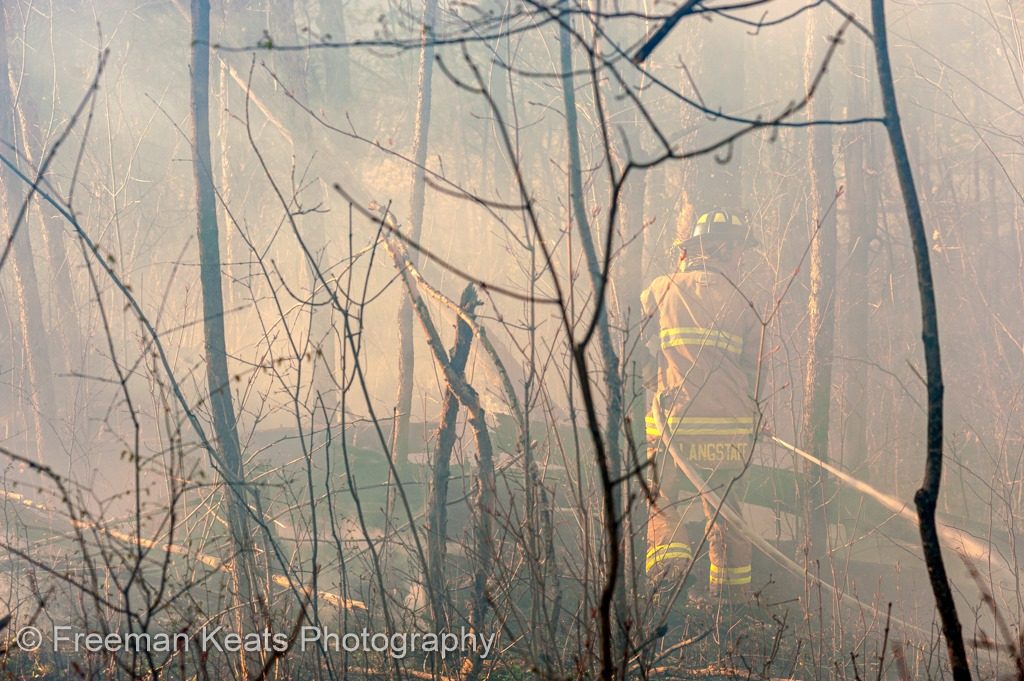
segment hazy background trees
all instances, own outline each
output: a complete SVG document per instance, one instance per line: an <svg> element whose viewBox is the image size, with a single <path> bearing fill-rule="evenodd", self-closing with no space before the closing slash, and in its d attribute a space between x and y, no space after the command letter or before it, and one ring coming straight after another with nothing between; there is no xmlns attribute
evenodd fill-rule
<svg viewBox="0 0 1024 681"><path fill-rule="evenodd" d="M640 465L645 398L636 369L640 289L672 265L676 223L717 205L745 212L759 240L741 284L760 311L778 310L765 330L763 409L770 430L909 503L923 467L925 407L914 267L900 195L881 124L880 109L867 4L772 2L687 16L640 68L628 58L675 7L648 3L261 2L213 2L210 8L209 176L204 219L215 219L220 263L201 258L190 84L199 75L189 3L4 3L0 151L30 182L3 168L4 243L18 226L0 277L0 446L53 469L72 491L68 499L27 462L7 461L5 544L98 593L116 574L125 611L139 582L188 585L167 612L215 617L229 604L217 579L240 550L255 553L254 587L267 596L262 616L287 631L298 616L414 627L431 603L417 540L434 530L422 520L448 382L425 340L382 239L398 227L424 285L457 302L469 279L485 283L475 318L495 353L474 336L464 370L491 427L497 466L489 625L506 633L508 667L560 675L601 668L595 619L608 562L599 473L573 351L595 319L595 287L610 242L605 310L584 356L613 479ZM1021 621L1016 528L1022 513L1024 287L1021 21L1011 1L980 6L889 5L890 50L935 270L946 384L946 472L939 512L993 545L992 560L976 563L1008 621ZM832 521L820 528L807 567L880 609L927 629L933 621L914 533L830 481L823 488ZM479 557L477 444L462 410L453 446L447 527L451 623L468 621L468 587ZM223 349L249 510L234 512L193 422L203 426L216 454L232 448L218 427L209 329L223 324ZM796 557L813 514L796 512L791 471L806 470L787 451L765 445L752 463L781 470L762 534ZM798 663L847 674L851 644L876 646L885 622L868 613L850 632L839 619L786 634L811 641ZM650 618L629 541L624 542L615 628ZM975 584L953 565L966 631L983 639L997 630ZM615 488L623 538L643 535L643 490L635 475ZM32 566L12 554L2 586L10 610L48 591L23 575ZM828 60L809 105L704 154L633 168L617 188L627 166L709 147L800 102ZM455 347L455 313L448 301L421 291L447 351ZM915 677L939 672L921 639L905 647ZM312 663L335 675L380 662L323 657ZM226 521L253 519L248 545L229 547ZM111 628L158 625L97 605ZM50 159L40 187L67 215L39 195L23 206L39 167ZM329 594L364 602L368 609L325 610ZM67 516L91 529L71 546L64 540ZM223 318L202 304L214 284L223 289ZM83 552L98 557L89 578L69 571ZM183 555L137 548L141 538L185 548ZM267 659L229 660L253 674ZM84 248L69 214L97 246ZM551 300L563 290L566 320ZM54 573L37 579L70 590Z"/></svg>

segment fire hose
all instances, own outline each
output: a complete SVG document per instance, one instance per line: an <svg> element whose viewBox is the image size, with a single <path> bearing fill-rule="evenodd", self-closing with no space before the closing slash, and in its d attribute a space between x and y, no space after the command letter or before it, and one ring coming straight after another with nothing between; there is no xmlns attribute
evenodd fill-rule
<svg viewBox="0 0 1024 681"><path fill-rule="evenodd" d="M869 610L881 619L885 621L886 615L873 606L839 590L827 581L803 569L794 561L786 556L752 529L740 515L724 503L724 501L709 488L705 480L681 455L672 441L672 432L667 426L661 407L660 394L656 394L652 410L656 427L661 434L662 442L677 466L695 487L698 493L717 509L730 525L747 537L759 550L785 570L798 577L807 577L849 606ZM927 640L929 636L927 632L894 616L888 616L891 622L909 631L913 631L922 636Z"/></svg>
<svg viewBox="0 0 1024 681"><path fill-rule="evenodd" d="M783 440L764 428L764 433L776 444L830 473L846 485L872 498L888 510L918 527L919 520L915 512L910 509L908 505L843 471L837 467ZM984 561L1001 572L1003 577L1009 579L1012 584L1015 580L1012 569L1002 558L994 554L986 547L965 532L949 525L939 522L937 529L940 538L956 551L965 562L976 561Z"/></svg>

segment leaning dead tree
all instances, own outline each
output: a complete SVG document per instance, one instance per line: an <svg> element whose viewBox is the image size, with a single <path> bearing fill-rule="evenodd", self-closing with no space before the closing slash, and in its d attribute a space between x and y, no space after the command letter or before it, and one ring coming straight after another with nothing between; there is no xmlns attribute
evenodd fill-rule
<svg viewBox="0 0 1024 681"><path fill-rule="evenodd" d="M413 274L414 267L403 244L396 239L386 239L385 244L401 276L406 292L426 337L428 347L447 384L446 394L453 394L468 412L468 422L475 436L478 472L474 502L477 513L474 535L475 544L473 548L475 561L469 617L470 623L476 632L483 632L488 609L488 581L491 576L494 553L493 521L495 510L495 468L492 442L478 392L471 386L457 362L464 364L465 360L454 355L461 350L458 340L451 357L445 350ZM472 317L471 309L477 304L475 291L471 285L463 294L460 308ZM473 658L467 677L475 680L481 672L483 660L478 655ZM459 321L459 337L466 346L464 351L468 353L467 327ZM431 600L437 603L438 594L430 593ZM428 591L432 589L432 580L428 580Z"/></svg>
<svg viewBox="0 0 1024 681"><path fill-rule="evenodd" d="M445 391L433 460L426 508L428 533L428 572L427 579L430 583L434 623L438 631L449 628L445 563L446 559L448 516L447 512L451 457L457 434L456 430L459 400L453 388L449 386ZM472 328L460 317L457 322L456 340L449 356L451 369L458 376L465 377L465 370L473 337ZM479 305L474 288L467 285L460 302L460 309L468 316L473 314L473 308Z"/></svg>

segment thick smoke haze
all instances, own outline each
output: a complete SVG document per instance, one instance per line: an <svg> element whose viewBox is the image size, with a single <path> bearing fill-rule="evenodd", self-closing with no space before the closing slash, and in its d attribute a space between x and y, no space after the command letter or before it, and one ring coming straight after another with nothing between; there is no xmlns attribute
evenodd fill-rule
<svg viewBox="0 0 1024 681"><path fill-rule="evenodd" d="M6 678L582 678L961 679L945 606L955 605L972 679L1024 678L1019 526L1024 520L1024 20L1014 0L977 2L472 0L4 1L0 29L0 320L0 617ZM652 281L701 264L690 230L718 210L743 227L746 247L734 271L709 266L752 321L744 340L695 322L710 353L743 355L751 383L735 390L751 405L739 469L695 481L675 453L699 449L667 432L688 417L669 408L670 339L698 332L667 327ZM941 394L942 476L936 510L951 599L937 604L923 550L915 494L922 484ZM922 222L911 222L884 105L872 12L884 5L894 87ZM657 585L650 520L668 502L688 530L684 570ZM712 586L721 545L753 545L748 588L726 604ZM919 259L928 253L939 338L923 335ZM718 377L696 353L685 390L713 394ZM117 636L118 648L85 645L88 633ZM941 392L925 352L941 350ZM915 259L913 229L925 237Z"/></svg>

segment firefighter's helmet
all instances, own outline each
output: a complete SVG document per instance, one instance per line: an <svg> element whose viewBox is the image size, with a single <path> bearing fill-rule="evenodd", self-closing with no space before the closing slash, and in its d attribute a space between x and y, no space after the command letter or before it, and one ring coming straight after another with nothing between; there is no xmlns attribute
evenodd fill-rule
<svg viewBox="0 0 1024 681"><path fill-rule="evenodd" d="M757 242L750 234L747 226L739 216L724 209L715 209L699 216L693 225L688 234L677 239L675 245L685 248L694 244L697 239L710 239L740 242L750 245Z"/></svg>

